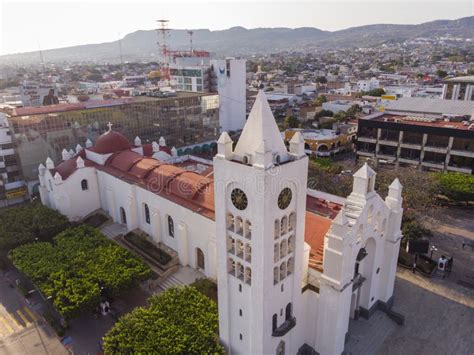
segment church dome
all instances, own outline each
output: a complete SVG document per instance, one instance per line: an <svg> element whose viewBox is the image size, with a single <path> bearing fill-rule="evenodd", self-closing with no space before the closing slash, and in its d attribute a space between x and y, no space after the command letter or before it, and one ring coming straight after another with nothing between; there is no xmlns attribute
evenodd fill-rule
<svg viewBox="0 0 474 355"><path fill-rule="evenodd" d="M107 154L125 150L132 149L131 145L125 136L118 132L114 131L108 131L100 136L97 140L93 148L94 152L101 154Z"/></svg>

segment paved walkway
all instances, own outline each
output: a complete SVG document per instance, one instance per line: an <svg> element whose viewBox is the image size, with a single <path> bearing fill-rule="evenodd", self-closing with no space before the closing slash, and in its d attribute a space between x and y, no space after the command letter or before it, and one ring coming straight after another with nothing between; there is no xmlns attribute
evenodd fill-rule
<svg viewBox="0 0 474 355"><path fill-rule="evenodd" d="M127 227L125 225L116 223L110 223L112 224L108 224L101 228L102 233L108 237L108 238L113 239L118 236L121 235L125 235L128 231Z"/></svg>

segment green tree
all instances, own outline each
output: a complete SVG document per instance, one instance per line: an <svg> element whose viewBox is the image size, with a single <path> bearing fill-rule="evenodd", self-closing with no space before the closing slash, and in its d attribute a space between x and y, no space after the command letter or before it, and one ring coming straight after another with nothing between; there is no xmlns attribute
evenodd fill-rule
<svg viewBox="0 0 474 355"><path fill-rule="evenodd" d="M327 78L324 76L318 76L316 79L317 84L318 83L325 84L327 83Z"/></svg>
<svg viewBox="0 0 474 355"><path fill-rule="evenodd" d="M296 117L292 115L287 115L284 120L285 128L296 128L299 126L299 122L297 118Z"/></svg>
<svg viewBox="0 0 474 355"><path fill-rule="evenodd" d="M439 181L441 189L441 193L453 200L457 202L463 202L474 201L474 176L465 174L449 172L450 173L437 173L437 180Z"/></svg>
<svg viewBox="0 0 474 355"><path fill-rule="evenodd" d="M28 243L34 242L35 240L44 241L50 241L58 233L69 227L69 222L67 218L56 211L49 208L39 203L31 203L22 206L5 209L0 209L0 255L6 255L8 251L18 246Z"/></svg>
<svg viewBox="0 0 474 355"><path fill-rule="evenodd" d="M15 266L34 282L46 296L51 297L55 308L66 318L73 318L85 310L89 310L97 306L101 295L108 295L115 296L133 287L136 283L149 277L151 271L144 263L129 252L108 239L97 230L87 226L82 226L68 229L54 237L55 244L44 242L26 244L11 251L9 255Z"/></svg>
<svg viewBox="0 0 474 355"><path fill-rule="evenodd" d="M216 303L201 293L196 288L189 286L171 288L160 294L152 297L148 300L148 308L140 307L122 317L104 337L104 348L105 354L155 353L172 354L224 354L224 348L219 344L218 329L218 313Z"/></svg>
<svg viewBox="0 0 474 355"><path fill-rule="evenodd" d="M436 72L437 76L442 79L443 78L444 78L449 74L444 70L438 69Z"/></svg>
<svg viewBox="0 0 474 355"><path fill-rule="evenodd" d="M380 88L378 88L365 92L363 92L363 95L373 96L375 97L379 97L386 94L384 93L386 93L384 89Z"/></svg>
<svg viewBox="0 0 474 355"><path fill-rule="evenodd" d="M327 97L324 95L320 95L316 98L315 102L316 106L323 106L321 105L325 102L327 102Z"/></svg>

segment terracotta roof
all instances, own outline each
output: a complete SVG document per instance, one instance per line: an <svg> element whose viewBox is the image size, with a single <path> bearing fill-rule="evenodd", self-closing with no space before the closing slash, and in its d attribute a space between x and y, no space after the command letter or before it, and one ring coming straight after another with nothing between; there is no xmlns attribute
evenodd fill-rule
<svg viewBox="0 0 474 355"><path fill-rule="evenodd" d="M321 216L307 211L306 213L305 232L305 242L309 244L310 246L309 267L317 270L323 273L324 242L324 238L326 234L329 230L332 224L332 220L326 217Z"/></svg>
<svg viewBox="0 0 474 355"><path fill-rule="evenodd" d="M116 152L130 149L132 147L126 137L120 133L116 131L108 131L100 136L97 140L92 150L99 154L108 154Z"/></svg>
<svg viewBox="0 0 474 355"><path fill-rule="evenodd" d="M70 176L77 170L77 165L76 160L79 155L78 155L74 157L74 158L62 161L59 163L57 165L54 169L49 169L53 177L56 173L56 172L60 174L63 180L67 179ZM96 164L86 159L84 159L85 168L86 167L92 167Z"/></svg>

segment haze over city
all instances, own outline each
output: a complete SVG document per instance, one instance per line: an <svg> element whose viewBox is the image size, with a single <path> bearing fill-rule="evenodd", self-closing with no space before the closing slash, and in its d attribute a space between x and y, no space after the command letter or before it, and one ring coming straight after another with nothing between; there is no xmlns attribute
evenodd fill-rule
<svg viewBox="0 0 474 355"><path fill-rule="evenodd" d="M0 55L23 52L50 49L85 44L114 41L127 34L139 30L147 30L156 28L156 20L163 18L170 19L172 28L181 29L201 29L221 30L236 26L242 26L246 28L269 27L315 27L323 30L332 31L357 26L382 23L399 24L416 24L441 19L454 19L473 15L473 1L407 1L358 1L352 0L338 1L290 1L286 2L262 1L216 1L212 2L200 1L140 1L129 3L105 0L80 2L74 1L9 1L1 0L0 5Z"/></svg>

